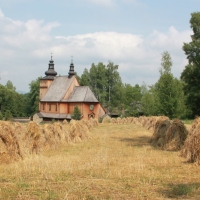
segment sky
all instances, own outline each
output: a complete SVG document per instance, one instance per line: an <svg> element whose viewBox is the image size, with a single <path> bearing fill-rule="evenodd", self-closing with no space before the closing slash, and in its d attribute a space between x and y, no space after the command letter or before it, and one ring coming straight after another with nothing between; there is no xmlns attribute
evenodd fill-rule
<svg viewBox="0 0 200 200"><path fill-rule="evenodd" d="M6 0L0 0L0 84L5 85L9 79L16 88L17 91L29 92L29 84L39 77L44 77L45 73L48 69L48 65L52 52L55 65L55 71L60 75L68 75L72 55L76 73L81 76L85 68L90 69L92 63L97 64L102 61L106 66L110 61L119 66L118 71L120 74L123 83L134 85L139 84L153 85L158 81L162 55L164 51L168 51L172 59L172 74L179 79L181 74L188 62L182 49L183 43L187 43L191 41L192 32L189 21L191 17L191 12L200 12L200 0L110 0Z"/></svg>

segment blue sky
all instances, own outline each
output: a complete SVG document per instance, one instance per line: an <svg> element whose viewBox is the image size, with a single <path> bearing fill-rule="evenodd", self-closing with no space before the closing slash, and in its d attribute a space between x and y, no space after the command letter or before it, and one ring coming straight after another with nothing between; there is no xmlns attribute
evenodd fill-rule
<svg viewBox="0 0 200 200"><path fill-rule="evenodd" d="M0 52L1 56L0 63L0 74L1 78L0 83L5 85L8 80L11 80L18 90L28 92L30 82L40 76L44 76L44 72L47 70L51 52L53 52L53 57L55 64L55 68L58 74L65 75L68 73L71 57L74 56L75 69L80 76L85 68L89 69L92 63L104 62L106 65L109 60L119 65L119 71L123 82L133 85L137 84L142 85L144 81L148 86L153 84L159 79L159 71L161 60L161 55L164 51L168 51L172 58L173 63L172 70L174 76L179 77L184 68L187 63L186 57L182 50L183 42L190 42L191 31L189 22L192 12L196 12L200 11L200 0L163 0L159 1L139 0L59 0L55 1L51 0L0 0Z"/></svg>

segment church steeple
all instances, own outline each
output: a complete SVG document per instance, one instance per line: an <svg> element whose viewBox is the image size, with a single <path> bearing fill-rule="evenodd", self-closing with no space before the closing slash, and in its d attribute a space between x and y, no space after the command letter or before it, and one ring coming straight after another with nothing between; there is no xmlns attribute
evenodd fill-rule
<svg viewBox="0 0 200 200"><path fill-rule="evenodd" d="M67 77L71 78L74 74L75 75L74 67L73 60L73 58L71 61L69 73L68 72L69 76Z"/></svg>
<svg viewBox="0 0 200 200"><path fill-rule="evenodd" d="M55 65L53 60L52 59L52 54L51 56L51 60L49 62L49 67L47 71L45 73L46 76L49 77L53 77L57 75L57 73L54 69L54 65Z"/></svg>

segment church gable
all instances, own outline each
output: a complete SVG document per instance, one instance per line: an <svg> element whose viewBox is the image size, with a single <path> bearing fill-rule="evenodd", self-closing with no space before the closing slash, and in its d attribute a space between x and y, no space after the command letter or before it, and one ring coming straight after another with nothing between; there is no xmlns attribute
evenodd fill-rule
<svg viewBox="0 0 200 200"><path fill-rule="evenodd" d="M55 77L54 80L51 85L46 94L42 99L41 102L57 102L61 101L66 94L68 90L75 78L75 76L71 77L73 78L68 78L68 76L57 76L59 77Z"/></svg>

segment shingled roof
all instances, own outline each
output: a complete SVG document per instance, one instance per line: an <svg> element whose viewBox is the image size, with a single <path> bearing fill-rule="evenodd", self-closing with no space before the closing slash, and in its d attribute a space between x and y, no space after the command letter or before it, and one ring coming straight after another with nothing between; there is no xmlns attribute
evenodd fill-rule
<svg viewBox="0 0 200 200"><path fill-rule="evenodd" d="M76 86L73 91L68 100L65 101L68 102L98 102L98 101L94 95L89 87L90 86Z"/></svg>
<svg viewBox="0 0 200 200"><path fill-rule="evenodd" d="M54 80L48 90L46 94L41 101L42 102L57 102L61 101L69 88L71 84L75 78L75 76L74 76L70 78L67 76L58 76L54 78Z"/></svg>
<svg viewBox="0 0 200 200"><path fill-rule="evenodd" d="M58 119L71 119L71 115L69 114L62 114L48 113L47 113L42 112L38 113L38 115L40 118L44 118L42 117L46 118L50 118L55 119L53 118Z"/></svg>

